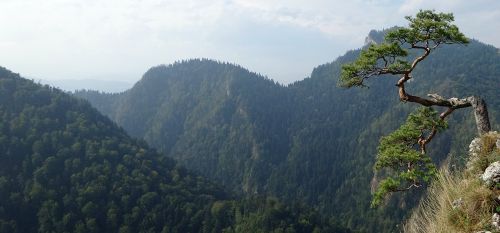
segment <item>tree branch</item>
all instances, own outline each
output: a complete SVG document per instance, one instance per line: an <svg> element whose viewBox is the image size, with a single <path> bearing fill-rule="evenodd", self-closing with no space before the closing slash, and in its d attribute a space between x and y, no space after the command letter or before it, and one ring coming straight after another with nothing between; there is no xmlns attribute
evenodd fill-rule
<svg viewBox="0 0 500 233"><path fill-rule="evenodd" d="M445 98L437 94L428 94L429 98L423 98L418 96L414 96L406 93L404 84L412 77L408 74L405 74L398 82L396 85L399 89L400 100L406 102L411 102L418 103L424 106L430 107L431 106L438 106L452 108L453 110L463 108L472 106L471 97L462 99L454 98L445 99ZM446 114L445 117L453 111L449 110L450 112L447 111L441 114Z"/></svg>
<svg viewBox="0 0 500 233"><path fill-rule="evenodd" d="M446 111L440 114L441 121L443 120L455 110L472 106L475 110L476 120L479 134L481 135L489 131L490 131L490 125L486 105L482 99L473 96L461 99L455 98L451 98L447 99L437 94L428 94L428 98L423 98L418 96L414 96L406 93L404 84L411 79L410 73L403 75L396 85L398 87L400 100L404 102L414 102L428 107L435 106L447 107ZM436 128L433 128L430 133L425 139L423 135L418 139L418 144L420 147L422 155L426 153L426 146L433 138L437 132ZM424 59L426 55L424 55L416 59L413 64L417 64L421 57L420 61Z"/></svg>
<svg viewBox="0 0 500 233"><path fill-rule="evenodd" d="M397 84L399 91L400 100L404 102L414 102L428 107L435 106L447 107L447 110L440 114L441 121L443 120L455 110L460 108L473 107L475 111L476 122L479 134L481 135L490 131L491 129L486 105L484 101L478 97L473 96L461 99L455 98L449 98L447 99L437 94L427 94L428 98L423 98L418 96L414 96L406 93L404 84L412 77L408 74L404 74ZM418 140L418 144L420 147L422 155L426 153L426 146L433 138L437 132L436 128L432 128L431 133L424 139L423 134Z"/></svg>
<svg viewBox="0 0 500 233"><path fill-rule="evenodd" d="M416 58L413 62L409 71L408 70L408 74L411 73L418 63L423 60L429 55L431 50L430 50L428 46L425 47L421 46L412 45L412 48L416 48L423 49L425 50L424 54Z"/></svg>
<svg viewBox="0 0 500 233"><path fill-rule="evenodd" d="M419 139L418 142L419 146L420 144L421 154L426 154L426 146L434 137L437 132L437 130L435 126L432 129L430 134L425 139L422 135ZM454 108L450 107L446 109L446 111L440 114L440 119L443 120L450 114L454 111Z"/></svg>
<svg viewBox="0 0 500 233"><path fill-rule="evenodd" d="M396 189L390 190L393 192L404 192L410 190L412 188L418 188L422 186L422 185L417 182L412 183L410 186L409 186L405 188L400 189Z"/></svg>

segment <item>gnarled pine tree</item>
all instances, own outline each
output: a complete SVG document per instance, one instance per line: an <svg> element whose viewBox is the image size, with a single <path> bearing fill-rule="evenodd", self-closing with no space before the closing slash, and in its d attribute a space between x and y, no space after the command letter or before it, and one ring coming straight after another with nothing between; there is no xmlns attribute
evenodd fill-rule
<svg viewBox="0 0 500 233"><path fill-rule="evenodd" d="M490 126L486 104L481 98L474 96L463 98L445 98L437 94L428 94L427 98L408 94L405 90L405 86L412 77L413 70L436 49L442 45L451 44L467 44L468 40L459 30L457 26L453 24L454 16L450 13L439 13L429 10L420 10L415 17L407 16L409 26L396 29L388 32L383 43L379 44L371 44L367 49L363 50L357 60L352 63L343 65L339 85L346 88L355 87L364 87L367 79L382 75L400 75L397 85L400 101L417 103L425 107L410 116L405 124L390 135L382 138L375 165L376 170L390 168L393 172L393 176L382 180L375 193L372 205L376 206L389 192L405 191L415 187L420 187L423 182L428 182L430 178L435 172L435 167L426 153L426 146L438 132L446 127L445 118L455 110L460 108L473 107L478 131L480 135L490 131ZM432 106L445 107L444 111L439 115L431 108ZM412 59L410 51L415 51L419 55Z"/></svg>

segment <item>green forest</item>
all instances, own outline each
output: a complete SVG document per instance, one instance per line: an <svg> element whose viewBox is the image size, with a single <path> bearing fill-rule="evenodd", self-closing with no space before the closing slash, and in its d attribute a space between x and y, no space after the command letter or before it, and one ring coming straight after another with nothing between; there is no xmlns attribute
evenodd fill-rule
<svg viewBox="0 0 500 233"><path fill-rule="evenodd" d="M270 1L262 0L0 0L0 233L500 233L500 29L500 0L467 1L395 0L307 0Z"/></svg>
<svg viewBox="0 0 500 233"><path fill-rule="evenodd" d="M316 67L308 78L288 85L283 85L256 73L251 72L237 65L205 59L193 59L150 68L133 88L119 94L109 94L88 90L77 91L75 95L88 101L133 136L144 140L158 150L187 168L212 180L236 195L247 197L262 195L274 196L285 203L301 202L318 210L321 215L337 220L346 227L362 232L387 232L398 231L401 222L417 202L423 191L395 194L379 208L370 208L371 190L379 181L380 175L373 170L379 139L399 127L417 106L400 102L394 84L397 78L384 76L375 81L367 80L368 88L346 90L337 87L342 65L357 58L361 49L348 52L334 61ZM411 84L411 92L423 96L429 93L439 93L445 96L463 96L480 95L488 103L494 128L498 128L499 111L494 106L500 106L498 95L500 66L498 48L473 40L467 45L452 45L440 47L413 71L414 77ZM463 167L467 145L475 134L474 116L469 108L455 111L447 122L454 126L436 137L428 149L431 158L437 165L448 157L455 168ZM380 42L387 31L370 31L368 39Z"/></svg>
<svg viewBox="0 0 500 233"><path fill-rule="evenodd" d="M181 233L196 232L351 232L339 226L334 218L326 218L313 208L298 202L285 204L276 198L263 196L248 198L240 198L194 172L189 171L170 158L149 147L143 140L130 138L125 131L95 109L87 101L78 99L55 88L38 84L0 67L0 233L30 232L177 232Z"/></svg>

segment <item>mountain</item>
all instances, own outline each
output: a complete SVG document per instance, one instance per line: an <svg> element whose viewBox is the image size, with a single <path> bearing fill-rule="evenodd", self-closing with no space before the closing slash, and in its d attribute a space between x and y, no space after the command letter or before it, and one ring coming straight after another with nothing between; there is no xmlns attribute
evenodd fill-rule
<svg viewBox="0 0 500 233"><path fill-rule="evenodd" d="M333 220L327 220L304 204L286 205L272 197L257 197L239 200L216 184L180 166L171 159L148 147L144 141L131 138L126 132L100 113L86 101L75 98L53 87L37 84L5 69L0 67L0 232L10 233L23 232L257 232L351 232L346 229L336 226Z"/></svg>
<svg viewBox="0 0 500 233"><path fill-rule="evenodd" d="M214 173L210 175L226 186L233 187L243 184L240 188L233 190L257 193L256 176L264 176L263 172L268 170L272 163L281 160L269 158L268 153L279 154L278 150L286 146L280 141L286 137L288 106L278 103L287 96L287 89L263 77L237 66L205 60L193 60L188 62L165 66L154 67L147 72L142 80L124 94L109 95L92 92L76 92L80 96L86 95L95 106L122 126L133 136L143 138L163 152L176 158L189 167L198 171L210 170ZM96 102L96 96L91 94L109 97L102 102ZM263 147L272 151L262 152ZM242 163L242 155L248 159ZM275 134L267 136L256 134ZM245 176L241 171L250 174ZM265 156L259 155L267 152Z"/></svg>
<svg viewBox="0 0 500 233"><path fill-rule="evenodd" d="M398 127L416 105L400 103L394 85L397 79L393 77L379 77L376 81L368 82L369 88L344 90L336 87L342 64L354 60L359 53L359 49L348 52L334 61L315 68L310 77L287 86L282 85L236 65L203 59L195 59L151 68L134 87L120 94L110 94L88 91L75 92L76 96L88 99L93 105L132 135L143 139L183 165L219 182L231 190L249 196L260 194L272 195L286 201L300 200L315 206L323 213L340 220L352 229L368 232L385 232L396 231L397 225L418 199L419 195L398 194L386 204L386 208L370 209L370 187L378 181L372 169L379 138ZM495 106L499 106L498 89L500 66L500 55L497 48L473 40L468 46L450 46L441 48L435 52L414 71L414 79L407 87L408 92L423 95L430 93L461 97L479 94L488 102L494 123L500 116ZM458 165L463 161L463 147L475 132L471 110L461 110L454 113L449 119L450 129L434 139L429 151L434 159L439 162L448 157ZM383 37L384 31L372 31L366 41L376 41Z"/></svg>
<svg viewBox="0 0 500 233"><path fill-rule="evenodd" d="M66 91L72 91L84 89L87 89L103 91L110 93L115 93L124 91L130 88L134 84L131 82L115 80L88 79L59 79L57 80L40 80L41 83L56 87Z"/></svg>

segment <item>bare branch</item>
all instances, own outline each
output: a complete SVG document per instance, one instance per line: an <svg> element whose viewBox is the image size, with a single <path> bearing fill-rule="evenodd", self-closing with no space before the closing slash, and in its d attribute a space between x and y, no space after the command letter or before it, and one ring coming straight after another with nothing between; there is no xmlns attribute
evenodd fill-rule
<svg viewBox="0 0 500 233"><path fill-rule="evenodd" d="M455 110L455 108L451 108L451 107L449 108L444 112L440 114L440 118L443 120L450 114Z"/></svg>
<svg viewBox="0 0 500 233"><path fill-rule="evenodd" d="M416 182L414 183L413 183L409 186L405 188L401 189L396 189L390 191L394 192L404 192L409 190L413 188L418 188L422 186L420 183Z"/></svg>

